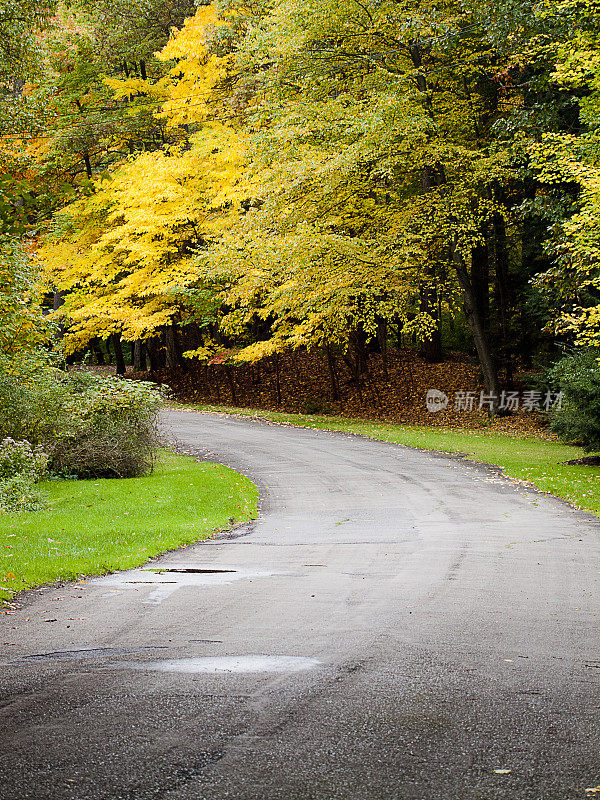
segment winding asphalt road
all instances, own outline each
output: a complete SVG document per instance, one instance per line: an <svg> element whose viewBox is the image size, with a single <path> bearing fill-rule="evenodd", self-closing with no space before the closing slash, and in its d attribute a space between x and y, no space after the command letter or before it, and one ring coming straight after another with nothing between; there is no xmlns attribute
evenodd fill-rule
<svg viewBox="0 0 600 800"><path fill-rule="evenodd" d="M560 800L581 800L598 782L598 555L600 539L597 521L557 501L514 484L493 471L457 460L349 436L187 412L168 412L164 422L173 435L205 456L242 470L261 486L262 506L260 521L234 534L169 554L144 569L30 593L21 614L0 617L1 662L0 679L0 799L5 800Z"/></svg>

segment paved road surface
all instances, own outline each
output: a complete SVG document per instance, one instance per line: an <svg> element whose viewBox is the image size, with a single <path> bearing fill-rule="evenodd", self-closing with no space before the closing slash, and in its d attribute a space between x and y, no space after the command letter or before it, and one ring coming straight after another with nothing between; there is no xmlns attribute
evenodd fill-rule
<svg viewBox="0 0 600 800"><path fill-rule="evenodd" d="M165 420L172 433L210 458L242 469L260 485L263 496L261 519L236 538L216 540L167 555L151 568L31 594L22 614L0 618L0 640L17 643L3 647L0 686L0 797L4 800L445 800L584 800L586 788L598 785L598 554L600 537L597 522L551 498L531 493L490 471L455 460L347 436L185 412L169 412Z"/></svg>

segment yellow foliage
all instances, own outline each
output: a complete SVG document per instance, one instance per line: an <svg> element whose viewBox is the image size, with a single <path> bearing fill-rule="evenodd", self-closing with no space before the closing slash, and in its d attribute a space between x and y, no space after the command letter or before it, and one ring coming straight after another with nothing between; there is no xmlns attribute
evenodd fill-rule
<svg viewBox="0 0 600 800"><path fill-rule="evenodd" d="M213 114L209 101L216 86L226 77L229 59L209 53L207 44L219 21L214 5L200 6L195 15L186 21L181 30L156 56L162 61L176 60L176 64L159 84L161 88L168 89L169 96L163 106L161 114L167 121L167 125L171 127L192 122L203 122Z"/></svg>
<svg viewBox="0 0 600 800"><path fill-rule="evenodd" d="M192 257L194 250L217 238L237 211L236 188L243 156L239 135L221 124L213 123L192 137L189 151L144 153L127 163L109 178L97 182L95 193L69 206L61 215L62 233L45 244L40 254L47 266L50 279L55 287L68 293L61 311L71 322L66 340L68 350L78 349L94 336L103 336L119 330L125 339L143 338L169 322L179 311L179 297L185 288L197 282L198 276Z"/></svg>
<svg viewBox="0 0 600 800"><path fill-rule="evenodd" d="M165 78L154 85L138 79L106 80L118 99L141 93L165 99L160 115L166 117L170 126L202 122L198 132L188 137L186 143L134 156L111 175L95 182L93 195L82 197L58 214L54 235L48 238L40 252L51 284L66 293L60 314L70 322L64 343L70 352L84 346L93 337L119 332L124 338L134 340L148 336L180 315L186 290L200 280L193 254L218 239L238 213L240 197L238 183L245 155L242 136L232 128L210 118L208 95L226 73L225 60L208 54L207 40L219 19L213 6L202 6L157 56L164 60L178 61Z"/></svg>

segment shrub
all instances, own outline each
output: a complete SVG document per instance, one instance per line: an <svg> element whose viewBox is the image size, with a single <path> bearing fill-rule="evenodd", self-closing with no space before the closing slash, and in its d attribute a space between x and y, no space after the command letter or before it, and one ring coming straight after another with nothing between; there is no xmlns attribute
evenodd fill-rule
<svg viewBox="0 0 600 800"><path fill-rule="evenodd" d="M5 480L19 474L26 475L37 481L43 476L47 469L48 456L38 447L33 448L28 441L15 441L10 438L5 438L0 444L0 480Z"/></svg>
<svg viewBox="0 0 600 800"><path fill-rule="evenodd" d="M17 361L0 360L0 436L27 440L36 445L40 444L50 457L50 469L56 476L85 478L104 477L134 477L152 472L158 439L157 430L157 414L162 397L152 384L84 373L67 373L54 367L48 357L42 353L31 352Z"/></svg>
<svg viewBox="0 0 600 800"><path fill-rule="evenodd" d="M157 414L161 396L148 384L131 382L85 374L68 374L57 368L61 355L55 327L41 311L40 302L44 290L37 265L29 261L18 243L0 238L0 440L10 436L13 444L5 446L5 475L0 477L4 484L5 505L13 507L18 497L29 497L26 503L34 504L33 485L37 479L33 463L42 456L31 448L28 455L17 440L28 440L34 447L41 444L50 457L50 467L58 475L77 477L127 477L145 474L152 470L157 444ZM21 471L9 460L24 458Z"/></svg>
<svg viewBox="0 0 600 800"><path fill-rule="evenodd" d="M582 446L587 452L600 450L600 365L598 361L600 351L586 349L574 352L558 361L546 376L551 387L564 393L562 408L554 412L551 421L551 428L565 440Z"/></svg>
<svg viewBox="0 0 600 800"><path fill-rule="evenodd" d="M46 504L42 495L32 482L28 476L22 475L16 475L5 480L0 480L0 512L5 513L14 513L34 511L44 508Z"/></svg>
<svg viewBox="0 0 600 800"><path fill-rule="evenodd" d="M48 457L39 447L33 448L28 441L16 441L10 438L5 438L0 444L0 511L5 513L37 510L45 505L44 500L35 485L46 471Z"/></svg>
<svg viewBox="0 0 600 800"><path fill-rule="evenodd" d="M316 397L305 397L301 404L300 413L310 415L330 415L333 413L330 402L324 398Z"/></svg>
<svg viewBox="0 0 600 800"><path fill-rule="evenodd" d="M152 384L109 377L102 377L85 373L65 375L64 386L68 389L54 434L44 442L50 456L51 469L57 475L82 478L111 477L134 477L151 473L153 468L158 441L157 416L162 397Z"/></svg>
<svg viewBox="0 0 600 800"><path fill-rule="evenodd" d="M8 437L18 440L26 440L36 444L51 437L60 424L61 410L65 404L69 391L64 382L64 372L52 365L53 356L40 350L26 353L22 353L16 358L9 359L0 354L0 439Z"/></svg>

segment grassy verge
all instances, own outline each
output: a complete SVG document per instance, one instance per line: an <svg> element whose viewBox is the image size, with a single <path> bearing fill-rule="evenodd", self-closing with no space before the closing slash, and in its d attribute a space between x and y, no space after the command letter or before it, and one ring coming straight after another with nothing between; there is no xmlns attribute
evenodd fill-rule
<svg viewBox="0 0 600 800"><path fill-rule="evenodd" d="M209 537L214 531L254 517L256 512L258 492L247 478L223 466L197 462L192 458L164 452L154 474L143 478L84 481L54 481L41 483L41 487L49 501L48 510L26 514L9 514L0 516L0 601L22 589L58 580L67 580L83 575L95 575L140 565L152 556L173 548Z"/></svg>
<svg viewBox="0 0 600 800"><path fill-rule="evenodd" d="M180 408L195 408L199 410L225 412L264 419L277 423L350 433L417 448L464 455L471 460L500 466L508 477L530 483L543 491L556 495L583 509L591 511L600 516L600 467L565 465L564 461L579 458L584 455L581 448L566 445L538 436L517 437L504 434L434 427L412 426L326 416L312 416L203 405L181 405Z"/></svg>

